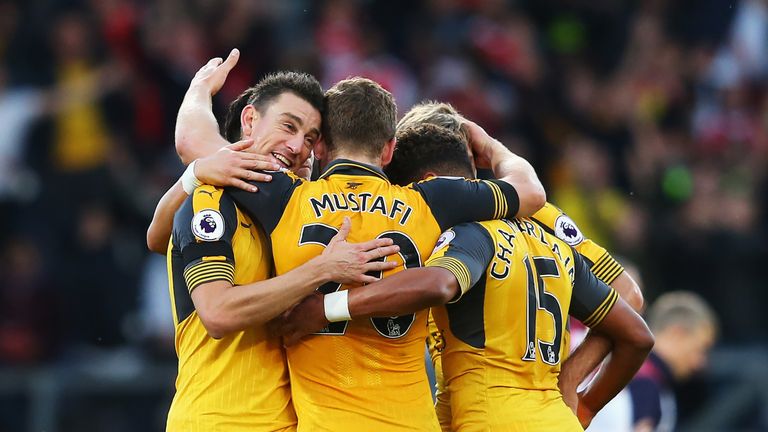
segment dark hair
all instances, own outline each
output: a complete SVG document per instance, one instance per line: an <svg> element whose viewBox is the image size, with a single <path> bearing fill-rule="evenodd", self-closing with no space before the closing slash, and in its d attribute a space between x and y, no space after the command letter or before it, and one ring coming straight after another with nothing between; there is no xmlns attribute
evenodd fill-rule
<svg viewBox="0 0 768 432"><path fill-rule="evenodd" d="M394 137L397 114L397 110L393 96L374 81L359 77L354 77L340 81L326 92L325 98L326 104L323 125L323 133L326 144L331 151L343 148L364 152L367 156L375 157L379 156L383 150L385 143Z"/></svg>
<svg viewBox="0 0 768 432"><path fill-rule="evenodd" d="M392 183L402 185L421 180L426 173L431 171L439 175L465 177L470 178L474 177L465 142L459 134L442 127L431 124L426 123L407 126L397 132L397 143L391 163L385 168L385 172Z"/></svg>
<svg viewBox="0 0 768 432"><path fill-rule="evenodd" d="M241 127L240 116L246 105L253 105L260 113L264 112L275 99L285 92L290 92L303 99L322 114L323 112L324 97L322 88L316 78L306 73L287 71L282 71L266 75L254 86L247 89L233 101L229 105L225 118L222 132L228 141L233 142L241 139Z"/></svg>

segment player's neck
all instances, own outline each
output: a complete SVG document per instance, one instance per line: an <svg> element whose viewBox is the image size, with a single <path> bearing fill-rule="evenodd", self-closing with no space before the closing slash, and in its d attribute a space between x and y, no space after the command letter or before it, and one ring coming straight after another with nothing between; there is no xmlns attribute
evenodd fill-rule
<svg viewBox="0 0 768 432"><path fill-rule="evenodd" d="M375 166L381 168L381 158L373 158L366 154L362 153L358 153L347 151L339 151L333 153L329 155L328 159L324 163L324 169L331 162L338 159L345 159L369 165Z"/></svg>

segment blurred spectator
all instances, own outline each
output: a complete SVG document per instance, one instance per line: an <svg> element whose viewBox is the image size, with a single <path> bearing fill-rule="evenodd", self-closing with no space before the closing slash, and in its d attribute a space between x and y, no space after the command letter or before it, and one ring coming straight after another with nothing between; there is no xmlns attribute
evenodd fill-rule
<svg viewBox="0 0 768 432"><path fill-rule="evenodd" d="M57 293L44 270L41 254L35 245L26 238L15 238L8 241L1 257L7 266L3 276L3 283L0 287L0 364L33 364L50 359L59 349L59 323L57 314L60 306L57 301Z"/></svg>
<svg viewBox="0 0 768 432"><path fill-rule="evenodd" d="M598 431L669 432L675 430L677 419L677 407L673 387L677 384L686 380L706 366L708 353L714 343L718 328L718 320L713 311L700 296L690 292L680 291L673 291L660 296L647 311L647 320L656 340L655 347L643 366L619 399L601 412L600 417L588 430L592 432ZM608 424L606 418L612 418L611 427L603 428ZM623 420L619 419L622 415L628 417Z"/></svg>
<svg viewBox="0 0 768 432"><path fill-rule="evenodd" d="M54 24L54 31L51 36L54 40L54 54L57 63L55 67L56 80L55 85L61 88L62 107L55 117L55 134L53 150L54 166L63 172L81 172L105 166L109 144L109 136L107 126L99 107L95 103L93 95L103 91L99 76L98 65L94 64L92 42L95 36L89 32L93 29L87 25L85 16L72 12L61 16Z"/></svg>
<svg viewBox="0 0 768 432"><path fill-rule="evenodd" d="M623 194L613 186L612 175L613 166L608 156L598 148L596 143L581 136L575 136L567 142L562 161L568 174L562 182L550 190L551 199L575 220L579 221L579 225L588 237L609 250L617 249L613 243L614 233L625 216L626 208L626 200ZM617 252L624 252L620 248Z"/></svg>
<svg viewBox="0 0 768 432"><path fill-rule="evenodd" d="M126 272L121 263L121 253L116 240L118 234L115 224L115 219L108 207L101 201L80 206L72 231L67 256L63 257L59 275L63 288L66 293L64 306L67 313L68 344L72 347L79 348L88 346L99 347L116 347L126 342L127 338L125 320L129 313L135 310L138 298L137 277Z"/></svg>
<svg viewBox="0 0 768 432"><path fill-rule="evenodd" d="M328 85L351 74L374 77L394 93L401 111L426 98L447 101L533 162L546 184L551 200L571 214L591 238L638 263L652 300L671 287L696 292L719 310L722 338L731 344L767 346L768 323L762 259L768 255L768 170L768 3L764 0L693 0L634 2L603 0L548 0L511 2L503 0L299 0L290 2L138 0L0 1L0 212L10 217L9 228L0 232L0 249L8 259L0 271L9 281L0 288L2 300L0 355L3 362L23 365L58 360L75 345L137 348L154 352L167 336L162 316L167 294L155 259L143 252L143 235L157 199L183 168L173 150L173 129L177 110L191 76L206 59L241 48L241 60L214 101L214 111L268 71L284 68L309 70ZM44 306L33 306L42 294Z"/></svg>

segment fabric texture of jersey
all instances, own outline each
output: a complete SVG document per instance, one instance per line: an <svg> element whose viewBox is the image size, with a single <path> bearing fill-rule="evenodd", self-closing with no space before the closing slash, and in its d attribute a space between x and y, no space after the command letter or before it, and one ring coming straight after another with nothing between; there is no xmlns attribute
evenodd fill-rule
<svg viewBox="0 0 768 432"><path fill-rule="evenodd" d="M233 189L227 190L239 206L261 224L271 239L276 273L282 274L317 256L336 233L344 217L350 217L352 225L348 240L357 243L379 237L390 237L400 248L399 254L393 257L400 265L393 272L422 265L442 231L457 223L475 220L485 220L517 213L518 199L515 189L503 182L437 178L403 187L392 185L379 168L347 160L335 160L317 182L307 182L287 173L273 173L273 181L259 185L260 192L253 194ZM299 431L429 431L438 429L423 359L426 330L426 312L397 317L385 317L332 323L318 335L306 338L287 350L293 399L299 421ZM330 283L319 288L324 293L345 289L365 289Z"/></svg>
<svg viewBox="0 0 768 432"><path fill-rule="evenodd" d="M582 255L590 266L590 271L607 284L611 284L625 270L605 249L583 234L574 221L556 206L547 202L544 207L535 213L531 218L548 233L557 237L576 249L578 253ZM450 401L443 387L440 352L432 347L436 345L433 335L441 335L430 314L430 319L428 323L428 332L429 336L427 341L431 358L436 375L436 408L439 420L444 431L449 431L451 418ZM567 357L570 350L570 332L567 328L562 346L561 358L563 362Z"/></svg>
<svg viewBox="0 0 768 432"><path fill-rule="evenodd" d="M587 260L593 274L605 283L610 285L620 274L624 272L624 268L602 247L589 238L585 237L574 221L559 208L550 203L546 203L544 207L535 213L531 218L550 234L554 235L576 249Z"/></svg>
<svg viewBox="0 0 768 432"><path fill-rule="evenodd" d="M560 353L569 313L593 326L599 325L618 299L617 293L590 273L586 262L571 246L544 231L539 225L527 219L513 219L460 225L452 229L451 239L440 246L425 264L444 268L455 274L463 293L459 300L442 308L432 308L436 325L444 341L441 357L443 377L450 396L453 429L465 431L484 430L504 431L527 430L581 430L575 417L562 400L557 384L561 363Z"/></svg>
<svg viewBox="0 0 768 432"><path fill-rule="evenodd" d="M232 288L268 278L271 272L272 262L266 238L247 216L238 210L231 199L221 189L202 185L187 200L176 214L168 256L169 285L175 329L176 351L179 359L176 392L168 414L167 431L201 432L218 430L235 431L295 431L296 417L291 403L286 360L279 340L267 336L265 328L257 327L234 333L217 340L209 336L194 308L190 293L204 283L225 280L235 284Z"/></svg>

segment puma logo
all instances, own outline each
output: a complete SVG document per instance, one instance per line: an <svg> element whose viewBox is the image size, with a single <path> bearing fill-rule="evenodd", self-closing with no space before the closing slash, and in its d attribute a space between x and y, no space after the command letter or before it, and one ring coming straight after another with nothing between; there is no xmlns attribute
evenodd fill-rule
<svg viewBox="0 0 768 432"><path fill-rule="evenodd" d="M198 193L202 193L207 194L212 198L213 198L213 192L200 189L202 190L198 190Z"/></svg>

